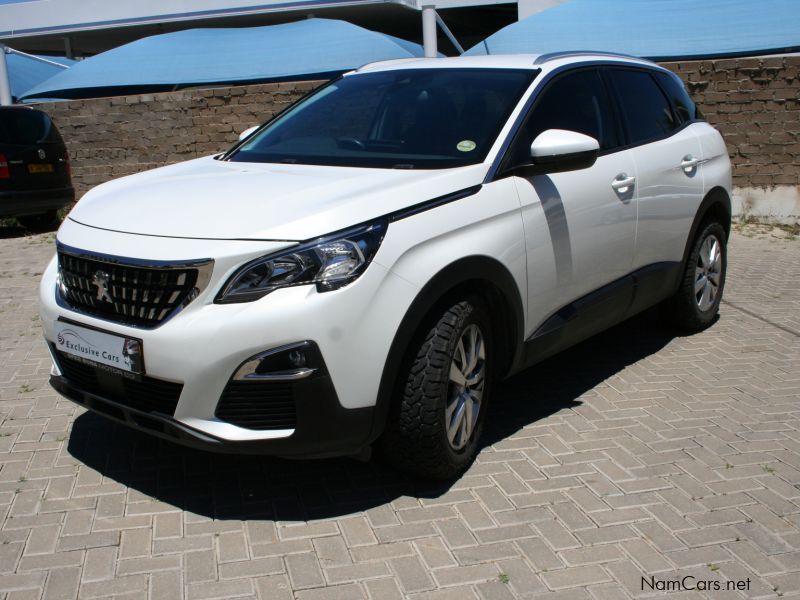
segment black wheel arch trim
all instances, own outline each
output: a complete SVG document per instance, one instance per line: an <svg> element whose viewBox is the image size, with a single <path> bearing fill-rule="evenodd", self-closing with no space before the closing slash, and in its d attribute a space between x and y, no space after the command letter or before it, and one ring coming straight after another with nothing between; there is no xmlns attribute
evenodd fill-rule
<svg viewBox="0 0 800 600"><path fill-rule="evenodd" d="M370 441L377 439L383 431L393 396L394 389L407 349L432 311L453 292L472 284L489 283L500 295L499 300L506 304L506 309L494 317L501 317L502 335L511 336L508 355L503 357L501 375L505 375L522 358L524 319L523 301L519 288L511 272L498 260L485 256L470 256L459 259L440 270L419 292L406 312L396 333L385 362L379 386Z"/></svg>
<svg viewBox="0 0 800 600"><path fill-rule="evenodd" d="M729 236L731 224L732 212L731 200L727 190L720 186L716 186L707 192L697 210L687 238L683 255L681 262L685 267L696 236L700 230L702 224L707 220L706 217L719 206L723 210L723 220L721 224L725 230L727 236Z"/></svg>

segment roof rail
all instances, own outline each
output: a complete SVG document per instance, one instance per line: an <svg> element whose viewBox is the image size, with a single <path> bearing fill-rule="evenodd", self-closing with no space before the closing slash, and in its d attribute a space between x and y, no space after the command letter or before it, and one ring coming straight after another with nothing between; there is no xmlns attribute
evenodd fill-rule
<svg viewBox="0 0 800 600"><path fill-rule="evenodd" d="M625 54L601 51L557 51L539 55L535 60L533 64L537 66L549 61L561 58L565 58L577 56L602 56L620 58L643 60L647 60L640 57Z"/></svg>

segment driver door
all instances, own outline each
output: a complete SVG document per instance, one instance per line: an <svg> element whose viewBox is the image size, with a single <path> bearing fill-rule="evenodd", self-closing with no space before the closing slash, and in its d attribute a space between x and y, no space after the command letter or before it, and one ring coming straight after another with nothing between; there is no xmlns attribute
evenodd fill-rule
<svg viewBox="0 0 800 600"><path fill-rule="evenodd" d="M618 150L621 136L604 82L596 68L585 68L566 72L549 82L533 106L512 147L511 160L521 164L530 161L530 144L542 132L549 129L561 129L579 132L597 139L600 145L600 155L592 167L575 171L529 176L512 175L521 200L526 240L528 275L528 327L526 338L532 336L545 323L545 329L566 321L580 308L597 311L599 321L613 318L628 307L624 302L628 290L620 289L620 294L612 293L618 286L610 285L631 272L634 252L637 221L635 163L630 150ZM604 291L611 291L610 302L599 304L586 296L600 290L601 301Z"/></svg>

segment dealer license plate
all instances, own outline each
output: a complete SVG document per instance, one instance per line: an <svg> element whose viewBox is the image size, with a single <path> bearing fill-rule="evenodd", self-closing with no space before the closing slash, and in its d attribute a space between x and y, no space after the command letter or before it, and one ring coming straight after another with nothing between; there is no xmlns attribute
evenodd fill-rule
<svg viewBox="0 0 800 600"><path fill-rule="evenodd" d="M134 374L142 374L144 370L142 347L142 342L138 339L121 336L102 331L79 326L67 321L55 321L55 328L56 348L61 351L84 362L99 366L101 365Z"/></svg>

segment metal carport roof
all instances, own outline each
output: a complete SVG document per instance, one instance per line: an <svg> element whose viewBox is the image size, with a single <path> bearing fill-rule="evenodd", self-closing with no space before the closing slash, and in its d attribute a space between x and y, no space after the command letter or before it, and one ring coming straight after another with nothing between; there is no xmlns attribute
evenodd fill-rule
<svg viewBox="0 0 800 600"><path fill-rule="evenodd" d="M568 50L592 50L616 52L659 60L739 56L800 51L800 0L572 0L507 26L470 49L467 54L542 53Z"/></svg>
<svg viewBox="0 0 800 600"><path fill-rule="evenodd" d="M323 19L307 19L281 25L247 28L192 29L144 38L81 61L65 72L56 75L24 94L25 99L41 97L70 99L168 90L201 85L217 85L327 78L373 61L423 56L422 46L395 37L371 31L343 21Z"/></svg>

